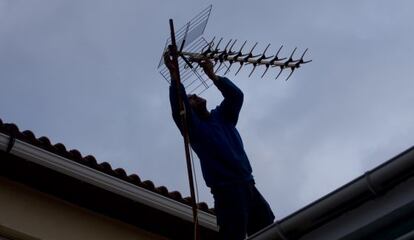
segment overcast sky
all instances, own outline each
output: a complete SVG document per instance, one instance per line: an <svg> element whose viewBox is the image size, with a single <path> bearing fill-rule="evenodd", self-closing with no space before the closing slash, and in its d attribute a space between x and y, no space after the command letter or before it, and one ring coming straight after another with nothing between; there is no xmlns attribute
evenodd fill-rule
<svg viewBox="0 0 414 240"><path fill-rule="evenodd" d="M361 0L339 1L324 0L304 1L172 1L46 0L40 1L0 0L0 117L3 121L16 123L22 130L32 130L37 137L46 136L54 143L63 142L68 149L79 149L83 155L94 155L99 162L108 161L114 168L123 167L129 174L136 173L144 180L152 180L156 186L165 185L170 191L177 190L185 196L189 195L182 138L172 120L168 100L168 84L157 71L157 66L165 41L169 34L168 19L173 17L177 29L210 4L214 6L204 36L209 39L215 36L249 41L248 45L258 41L258 52L271 42L270 54L284 44L281 56L288 56L295 46L301 51L309 47L307 59L314 60L293 74L288 83L282 80L288 72L282 74L280 79L274 80L278 70L272 68L264 79L259 78L264 69L260 69L249 79L250 65L234 78L234 72L227 75L244 91L245 99L238 126L251 162L258 188L269 202L279 219L316 200L413 145L414 141L414 61L414 1ZM201 200L213 207L213 201L198 169L198 186ZM205 94L210 109L221 102L221 96L213 86Z"/></svg>

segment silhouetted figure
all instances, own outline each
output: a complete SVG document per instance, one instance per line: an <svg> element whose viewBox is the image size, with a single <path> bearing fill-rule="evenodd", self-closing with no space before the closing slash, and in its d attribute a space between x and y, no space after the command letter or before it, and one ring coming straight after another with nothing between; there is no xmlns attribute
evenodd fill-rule
<svg viewBox="0 0 414 240"><path fill-rule="evenodd" d="M209 112L206 107L206 100L194 94L187 96L182 84L177 87L175 79L179 74L167 52L164 56L164 61L170 72L171 79L170 94L170 100L173 119L183 135L183 131L178 100L179 93L185 105L190 143L199 158L204 179L214 198L214 205L221 239L230 240L240 240L260 230L274 221L274 216L269 205L256 188L251 167L243 146L242 140L236 128L239 114L243 101L243 92L227 78L218 76L214 72L213 65L210 60L201 61L200 64L206 74L222 94L224 99L219 106Z"/></svg>

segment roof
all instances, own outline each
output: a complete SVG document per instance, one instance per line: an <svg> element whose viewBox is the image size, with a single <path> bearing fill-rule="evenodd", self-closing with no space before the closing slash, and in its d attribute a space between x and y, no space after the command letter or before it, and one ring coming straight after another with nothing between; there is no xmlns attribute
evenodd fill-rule
<svg viewBox="0 0 414 240"><path fill-rule="evenodd" d="M130 206L151 214L155 211L162 218L175 219L178 214L172 217L157 210L150 210L151 206L157 206L153 202L158 201L162 204L172 205L160 209L165 212L174 212L179 208L191 212L191 203L189 197L183 197L179 191L170 191L166 186L156 186L151 180L141 180L137 174L129 174L122 168L113 169L109 162L98 162L93 155L83 156L79 150L75 149L69 150L61 143L53 144L46 136L38 137L30 130L20 131L16 125L11 123L4 123L0 118L0 156L8 155L13 161L3 161L0 174L41 190L58 196L82 206L97 210L111 216L117 216L128 222L142 220L132 219L127 209L122 216L118 216L125 206L121 206L126 203ZM202 215L207 217L214 216L214 209L210 209L206 203L197 203ZM112 210L101 201L109 198L113 200L112 204L117 203L119 208L117 213ZM28 156L28 150L23 149L25 146L36 150L42 156ZM51 159L57 167L37 162L39 158ZM133 194L145 194L147 199L138 204L139 199L134 198ZM81 173L87 175L90 186L79 181ZM187 226L189 223L182 223L180 219L175 221ZM1 152L2 138L5 151ZM170 234L174 235L175 229L171 228ZM105 185L107 181L116 185ZM13 146L13 142L17 146L18 141L21 147ZM12 151L22 151L20 155ZM73 195L82 195L82 197L73 197ZM104 199L96 199L98 195ZM10 152L12 146L11 156L6 152ZM103 183L99 182L102 177Z"/></svg>
<svg viewBox="0 0 414 240"><path fill-rule="evenodd" d="M354 180L316 201L267 227L249 238L253 240L266 239L284 240L287 239L300 239L311 232L325 225L366 204L371 204L369 208L375 212L391 210L380 206L373 207L373 203L379 203L385 199L388 194L393 192L393 190L403 186L412 190L411 184L414 180L414 146L413 146L388 161L369 171ZM412 206L414 202L414 196L411 194L407 201L411 201ZM356 217L350 220L355 223ZM400 188L396 194L401 194ZM335 226L340 228L342 226Z"/></svg>
<svg viewBox="0 0 414 240"><path fill-rule="evenodd" d="M98 162L93 155L82 156L81 152L77 149L67 150L63 143L52 144L48 137L43 136L38 138L35 135L32 131L28 130L20 132L18 127L15 124L5 123L4 124L0 118L0 132L4 133L8 135L12 135L17 139L21 140L71 160L73 161L100 171L138 186L185 204L191 206L190 197L183 197L179 191L170 191L166 186L157 186L150 180L144 180L143 182L137 174L132 174L128 175L126 171L122 168L113 169L109 162ZM209 209L208 205L204 202L199 202L198 207L200 210L214 214L214 208Z"/></svg>

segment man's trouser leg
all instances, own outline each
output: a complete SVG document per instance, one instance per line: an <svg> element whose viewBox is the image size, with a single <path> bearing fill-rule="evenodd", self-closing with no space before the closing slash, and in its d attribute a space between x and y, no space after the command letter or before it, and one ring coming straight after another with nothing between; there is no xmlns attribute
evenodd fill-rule
<svg viewBox="0 0 414 240"><path fill-rule="evenodd" d="M253 183L249 187L250 196L249 201L249 211L247 229L247 233L249 236L255 233L269 225L273 223L275 217L267 201L263 197L257 189Z"/></svg>
<svg viewBox="0 0 414 240"><path fill-rule="evenodd" d="M219 226L219 231L220 239L227 240L241 240L246 238L248 213L247 204L248 194L245 186L234 185L230 187L221 188L212 190L215 202L215 209L217 218L217 222Z"/></svg>

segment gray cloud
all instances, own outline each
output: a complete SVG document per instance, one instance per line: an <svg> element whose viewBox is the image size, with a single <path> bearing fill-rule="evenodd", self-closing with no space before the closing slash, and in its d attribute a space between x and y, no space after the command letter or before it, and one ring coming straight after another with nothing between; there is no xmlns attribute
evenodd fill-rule
<svg viewBox="0 0 414 240"><path fill-rule="evenodd" d="M295 46L301 51L309 47L309 57L314 61L298 70L288 82L273 79L277 71L272 68L264 79L259 79L263 69L258 69L253 78L247 78L249 67L236 77L228 75L245 92L245 102L238 125L253 166L258 186L280 218L319 198L412 145L414 138L414 117L411 106L414 101L411 58L414 54L413 39L414 20L410 10L414 5L409 1L350 1L344 2L319 0L290 3L238 1L238 4L215 1L205 37L220 36L260 42L259 50L270 42L274 52L282 43L285 47L281 55L288 55ZM94 154L99 161L108 161L115 167L122 167L129 173L135 173L160 185L189 194L186 174L182 140L171 118L168 100L168 85L157 72L156 68L168 31L168 19L173 17L177 26L181 25L204 7L199 2L185 1L147 3L132 1L14 1L0 0L0 78L1 82L0 117L6 122L15 122L23 129L33 130L37 136L46 135L54 142L63 142L69 148L77 148L84 154ZM212 199L197 169L200 199L212 205ZM211 108L220 102L220 95L213 87L205 93Z"/></svg>

